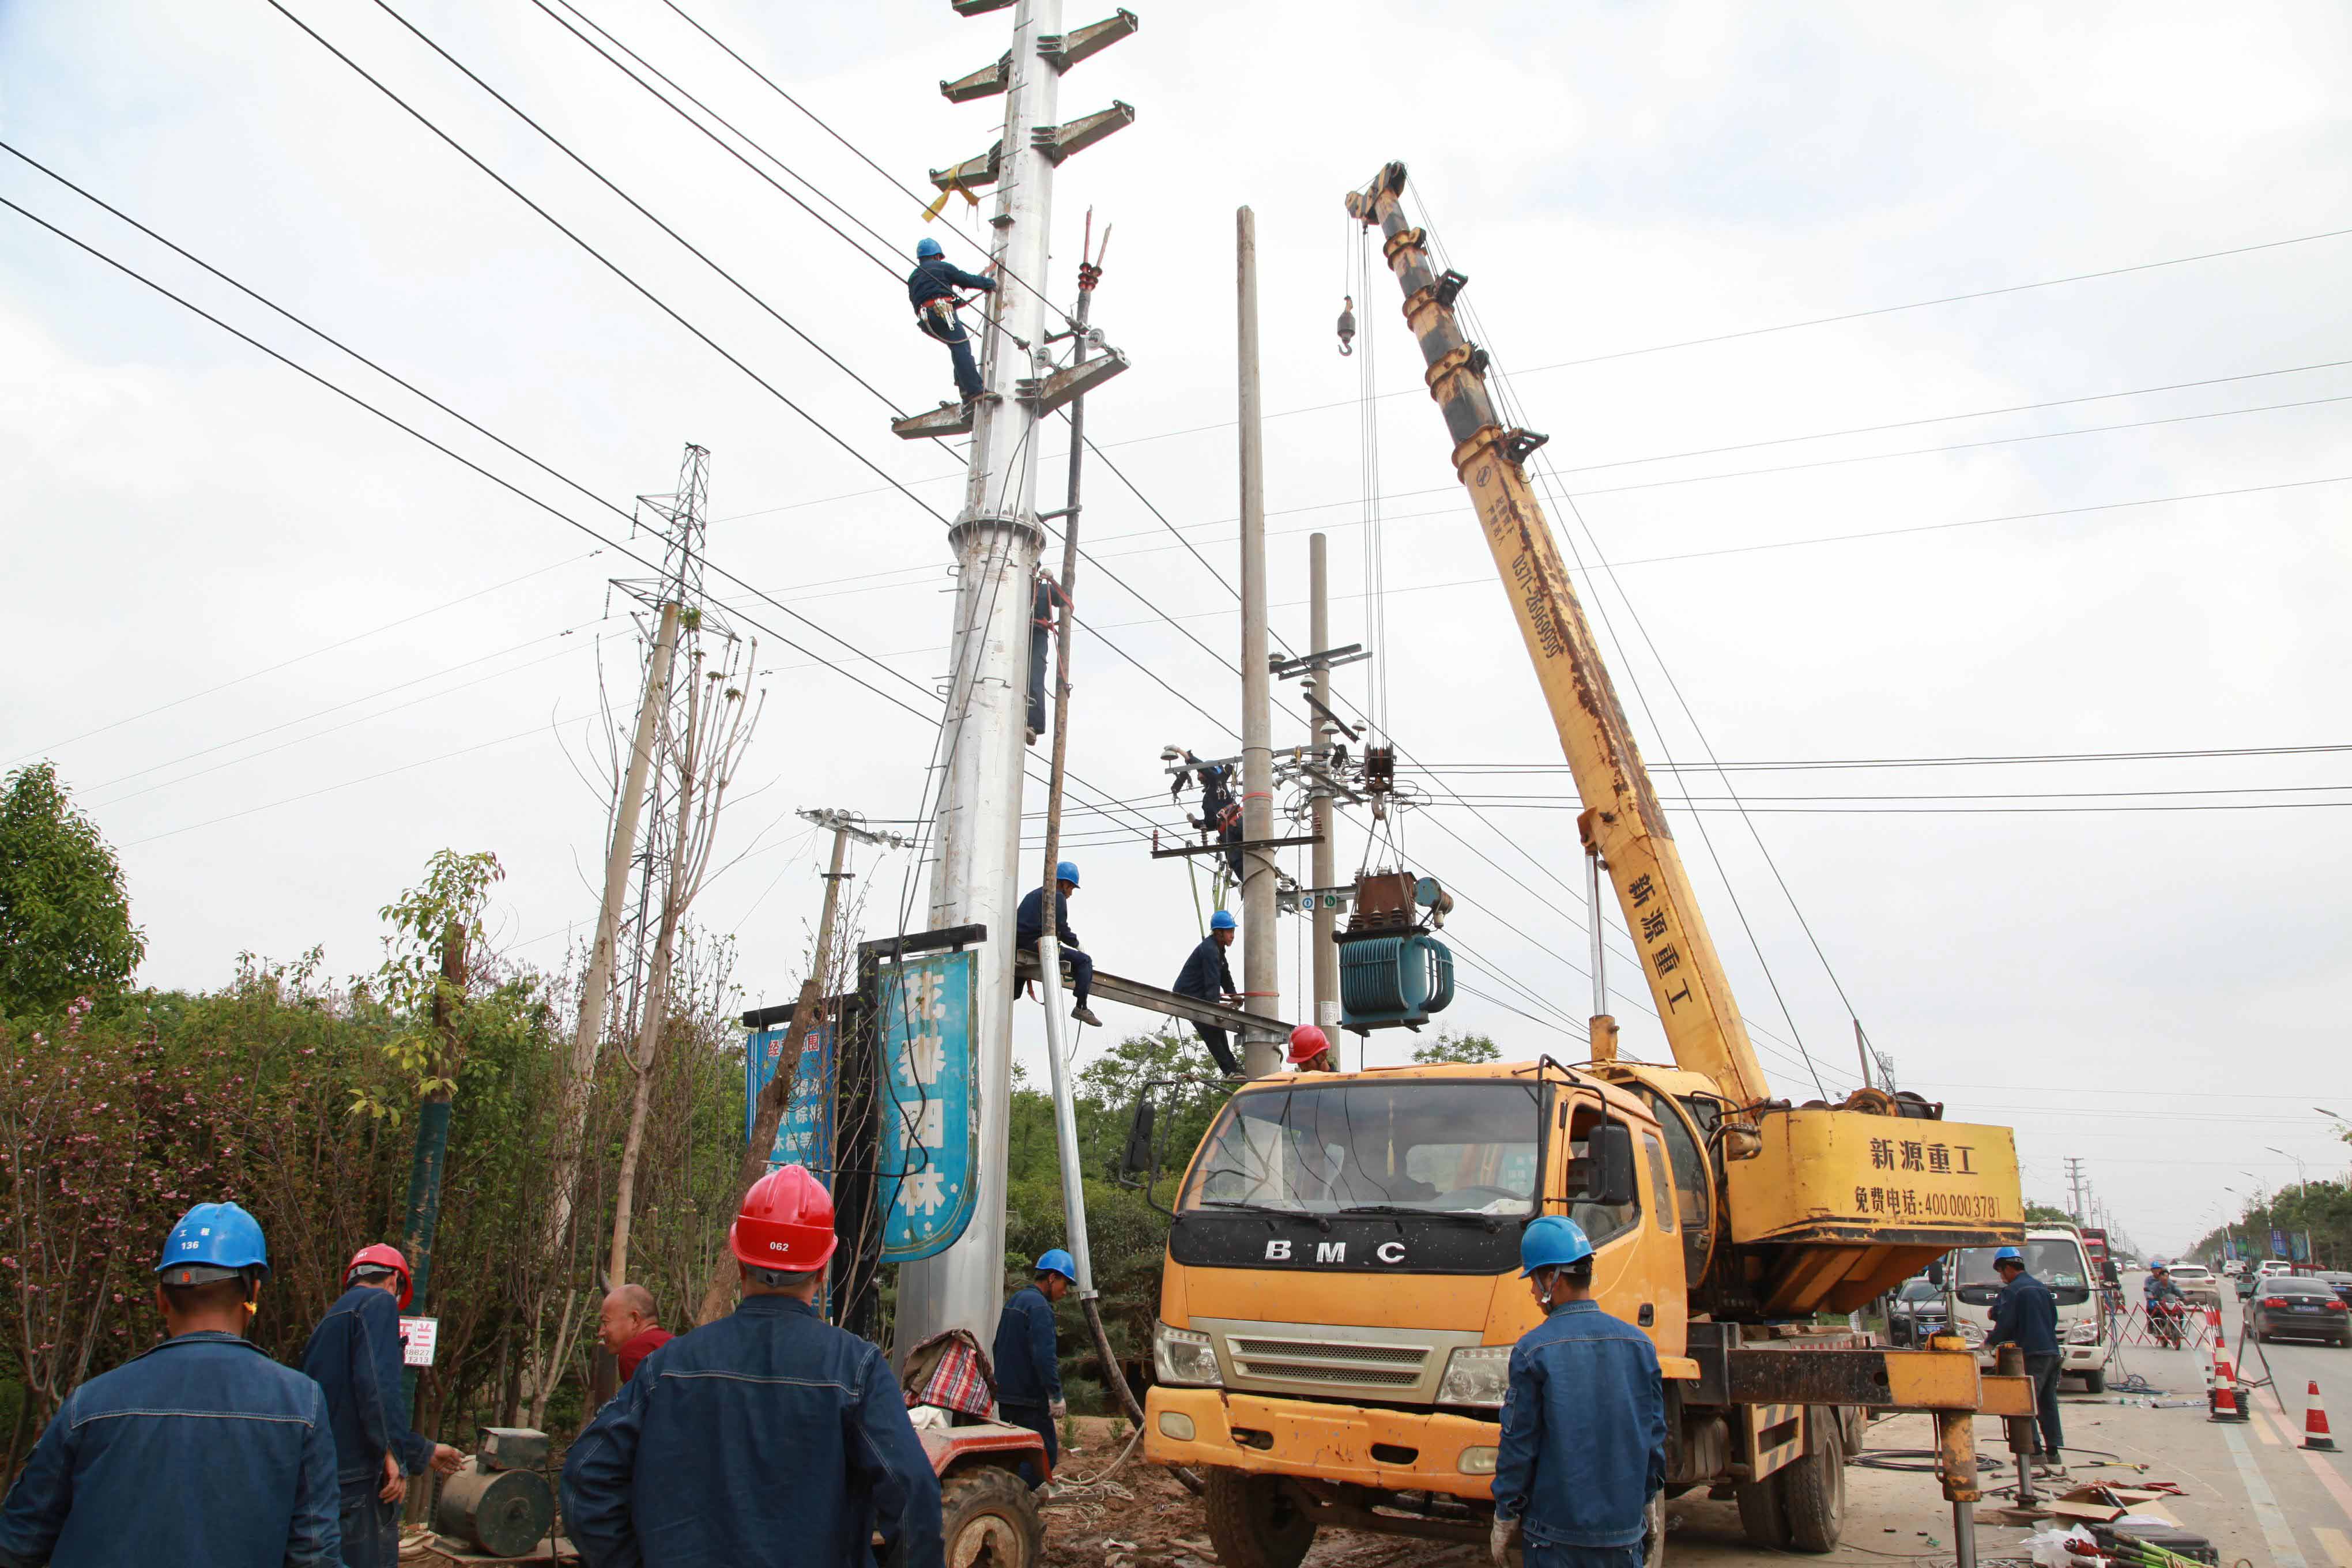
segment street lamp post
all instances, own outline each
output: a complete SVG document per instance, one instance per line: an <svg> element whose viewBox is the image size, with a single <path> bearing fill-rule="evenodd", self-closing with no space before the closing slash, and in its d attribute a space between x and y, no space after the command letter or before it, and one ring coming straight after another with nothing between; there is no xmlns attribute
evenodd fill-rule
<svg viewBox="0 0 2352 1568"><path fill-rule="evenodd" d="M2308 1226L2306 1167L2305 1162L2298 1156L2274 1146L2265 1146L2268 1152L2279 1153L2292 1161L2298 1169L2298 1215L2304 1237L2305 1260L2315 1265L2317 1261L2313 1253Z"/></svg>

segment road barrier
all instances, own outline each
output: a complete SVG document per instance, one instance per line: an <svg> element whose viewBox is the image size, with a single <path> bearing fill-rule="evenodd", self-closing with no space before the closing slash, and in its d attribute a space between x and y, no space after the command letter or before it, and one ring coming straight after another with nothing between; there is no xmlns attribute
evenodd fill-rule
<svg viewBox="0 0 2352 1568"><path fill-rule="evenodd" d="M2204 1350L2222 1339L2218 1308L2209 1308L2195 1315L2182 1314L2173 1320L2178 1326L2175 1335L2160 1333L2142 1307L2133 1307L2116 1323L2114 1342L2122 1347Z"/></svg>

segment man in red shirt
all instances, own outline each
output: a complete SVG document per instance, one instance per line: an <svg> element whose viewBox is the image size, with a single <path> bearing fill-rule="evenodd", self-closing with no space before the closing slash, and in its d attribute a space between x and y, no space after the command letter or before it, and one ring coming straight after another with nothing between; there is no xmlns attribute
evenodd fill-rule
<svg viewBox="0 0 2352 1568"><path fill-rule="evenodd" d="M648 1289L637 1284L625 1284L611 1291L603 1300L600 1311L600 1336L604 1346L617 1357L621 1381L625 1384L646 1356L675 1336L656 1324L655 1302Z"/></svg>

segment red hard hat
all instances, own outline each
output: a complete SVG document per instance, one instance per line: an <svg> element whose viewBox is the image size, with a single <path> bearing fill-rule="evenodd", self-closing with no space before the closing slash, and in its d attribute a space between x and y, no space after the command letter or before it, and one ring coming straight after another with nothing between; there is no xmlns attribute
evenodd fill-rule
<svg viewBox="0 0 2352 1568"><path fill-rule="evenodd" d="M1301 1025L1290 1033L1287 1058L1291 1065L1302 1065L1330 1049L1330 1043L1322 1030L1314 1025Z"/></svg>
<svg viewBox="0 0 2352 1568"><path fill-rule="evenodd" d="M791 1163L762 1177L749 1188L730 1234L730 1248L740 1262L751 1267L791 1272L812 1272L824 1267L837 1246L833 1199L822 1183L803 1166Z"/></svg>
<svg viewBox="0 0 2352 1568"><path fill-rule="evenodd" d="M396 1272L400 1281L398 1306L404 1310L409 1305L414 1292L410 1265L400 1249L388 1244L378 1243L363 1247L352 1258L344 1271L343 1281L346 1287L351 1286L352 1274L363 1268L387 1268Z"/></svg>

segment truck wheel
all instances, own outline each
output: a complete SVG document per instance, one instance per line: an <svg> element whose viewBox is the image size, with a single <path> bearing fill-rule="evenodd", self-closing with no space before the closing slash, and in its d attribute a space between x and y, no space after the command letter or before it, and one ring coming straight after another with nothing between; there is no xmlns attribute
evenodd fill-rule
<svg viewBox="0 0 2352 1568"><path fill-rule="evenodd" d="M2105 1387L2105 1376L2104 1368L2090 1371L2082 1374L2085 1393L2095 1394L2103 1393Z"/></svg>
<svg viewBox="0 0 2352 1568"><path fill-rule="evenodd" d="M1791 1546L1801 1552L1825 1553L1834 1550L1841 1537L1846 1493L1844 1442L1833 1408L1815 1407L1808 1428L1816 1444L1812 1452L1783 1468L1777 1475Z"/></svg>
<svg viewBox="0 0 2352 1568"><path fill-rule="evenodd" d="M941 1482L943 1541L946 1568L1036 1568L1043 1559L1043 1522L1033 1493L1017 1473L996 1466L980 1466L951 1474Z"/></svg>
<svg viewBox="0 0 2352 1568"><path fill-rule="evenodd" d="M1749 1544L1762 1549L1786 1551L1790 1545L1790 1535L1775 1474L1761 1481L1735 1483L1735 1496L1743 1531Z"/></svg>
<svg viewBox="0 0 2352 1568"><path fill-rule="evenodd" d="M1297 1568L1317 1534L1317 1525L1298 1506L1280 1479L1217 1468L1207 1472L1203 1501L1209 1539L1224 1568Z"/></svg>

